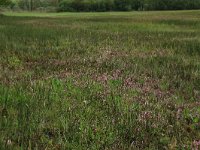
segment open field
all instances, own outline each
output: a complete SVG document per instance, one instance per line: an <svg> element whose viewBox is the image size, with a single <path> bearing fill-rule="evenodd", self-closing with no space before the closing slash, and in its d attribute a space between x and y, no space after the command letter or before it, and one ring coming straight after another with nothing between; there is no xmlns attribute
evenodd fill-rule
<svg viewBox="0 0 200 150"><path fill-rule="evenodd" d="M130 149L191 149L200 146L200 11L173 11L157 12L123 12L95 13L52 13L47 14L33 13L6 13L0 16L0 149L42 149L111 149L115 150Z"/></svg>

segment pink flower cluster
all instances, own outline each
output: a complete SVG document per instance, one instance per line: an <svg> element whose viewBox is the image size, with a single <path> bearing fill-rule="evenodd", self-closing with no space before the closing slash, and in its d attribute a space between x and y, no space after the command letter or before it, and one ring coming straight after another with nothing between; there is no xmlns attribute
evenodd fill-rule
<svg viewBox="0 0 200 150"><path fill-rule="evenodd" d="M141 113L139 117L139 121L144 122L145 122L150 119L152 119L153 115L152 117L152 112L150 111L145 111Z"/></svg>
<svg viewBox="0 0 200 150"><path fill-rule="evenodd" d="M100 83L106 84L108 80L112 79L115 80L119 79L121 76L121 71L119 70L115 70L117 71L114 71L112 75L107 75L109 74L105 73L101 75L96 77L97 79L97 81L102 82Z"/></svg>
<svg viewBox="0 0 200 150"><path fill-rule="evenodd" d="M99 81L103 83L107 83L108 79L109 81L109 77L105 72L104 74L98 77L97 76L97 81Z"/></svg>
<svg viewBox="0 0 200 150"><path fill-rule="evenodd" d="M193 150L199 150L200 148L200 140L194 140L193 143Z"/></svg>

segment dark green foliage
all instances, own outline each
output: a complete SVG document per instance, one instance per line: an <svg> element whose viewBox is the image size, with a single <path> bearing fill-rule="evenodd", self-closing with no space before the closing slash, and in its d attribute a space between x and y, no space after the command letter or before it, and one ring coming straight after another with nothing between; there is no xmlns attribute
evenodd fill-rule
<svg viewBox="0 0 200 150"><path fill-rule="evenodd" d="M200 0L148 0L146 4L146 9L149 10L176 10L193 9L199 9L200 7Z"/></svg>
<svg viewBox="0 0 200 150"><path fill-rule="evenodd" d="M85 11L110 11L115 9L114 1L112 0L105 0L107 1L101 0L64 0L59 3L58 11L78 11L76 12Z"/></svg>
<svg viewBox="0 0 200 150"><path fill-rule="evenodd" d="M61 1L59 6L60 6L58 10L61 11L72 11L70 10L77 11L108 11L112 10L121 11L140 10L175 10L194 9L200 9L200 0L64 0L62 1Z"/></svg>
<svg viewBox="0 0 200 150"><path fill-rule="evenodd" d="M0 6L7 6L12 5L12 1L10 0L0 0Z"/></svg>
<svg viewBox="0 0 200 150"><path fill-rule="evenodd" d="M8 0L0 0L0 6L4 6L5 7L10 6L13 10L16 6L24 10L44 10L50 8L55 11L56 10L60 12L66 11L73 12L86 12L95 11L99 12L110 11L122 11L143 10L183 10L196 9L200 9L200 0L20 0L16 1Z"/></svg>
<svg viewBox="0 0 200 150"><path fill-rule="evenodd" d="M65 1L61 1L59 4L58 12L59 11L67 11L72 12L70 11L75 11L73 7L72 6L72 1L67 0Z"/></svg>

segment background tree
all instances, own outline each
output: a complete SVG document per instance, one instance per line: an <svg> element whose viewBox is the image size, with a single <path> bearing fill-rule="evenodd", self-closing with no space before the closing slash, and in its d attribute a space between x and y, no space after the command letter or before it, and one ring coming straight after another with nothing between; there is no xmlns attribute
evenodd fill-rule
<svg viewBox="0 0 200 150"><path fill-rule="evenodd" d="M200 0L0 0L0 6L6 7L10 6L12 9L14 5L20 6L18 7L22 8L20 9L33 11L34 10L40 10L40 8L43 8L47 10L48 7L56 8L53 10L62 11L78 11L76 12L85 11L122 11L143 10L174 10L195 9L200 9Z"/></svg>
<svg viewBox="0 0 200 150"><path fill-rule="evenodd" d="M13 3L12 2L11 0L10 0L0 0L0 6L8 6Z"/></svg>

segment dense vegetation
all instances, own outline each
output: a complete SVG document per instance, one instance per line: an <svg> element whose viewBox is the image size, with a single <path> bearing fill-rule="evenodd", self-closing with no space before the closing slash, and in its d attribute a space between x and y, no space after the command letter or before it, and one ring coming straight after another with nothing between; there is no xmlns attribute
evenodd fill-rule
<svg viewBox="0 0 200 150"><path fill-rule="evenodd" d="M121 11L140 10L175 10L194 9L199 9L200 7L200 0L64 0L59 3L59 5L58 10L61 11Z"/></svg>
<svg viewBox="0 0 200 150"><path fill-rule="evenodd" d="M200 144L200 49L200 11L169 11L164 12L86 13L52 13L48 14L30 13L9 13L0 16L0 145L0 149L96 149L188 149L197 148Z"/></svg>
<svg viewBox="0 0 200 150"><path fill-rule="evenodd" d="M0 5L8 5L13 9L20 8L18 9L33 10L44 10L47 8L52 11L121 11L142 10L174 10L195 9L200 9L200 0L0 0Z"/></svg>

